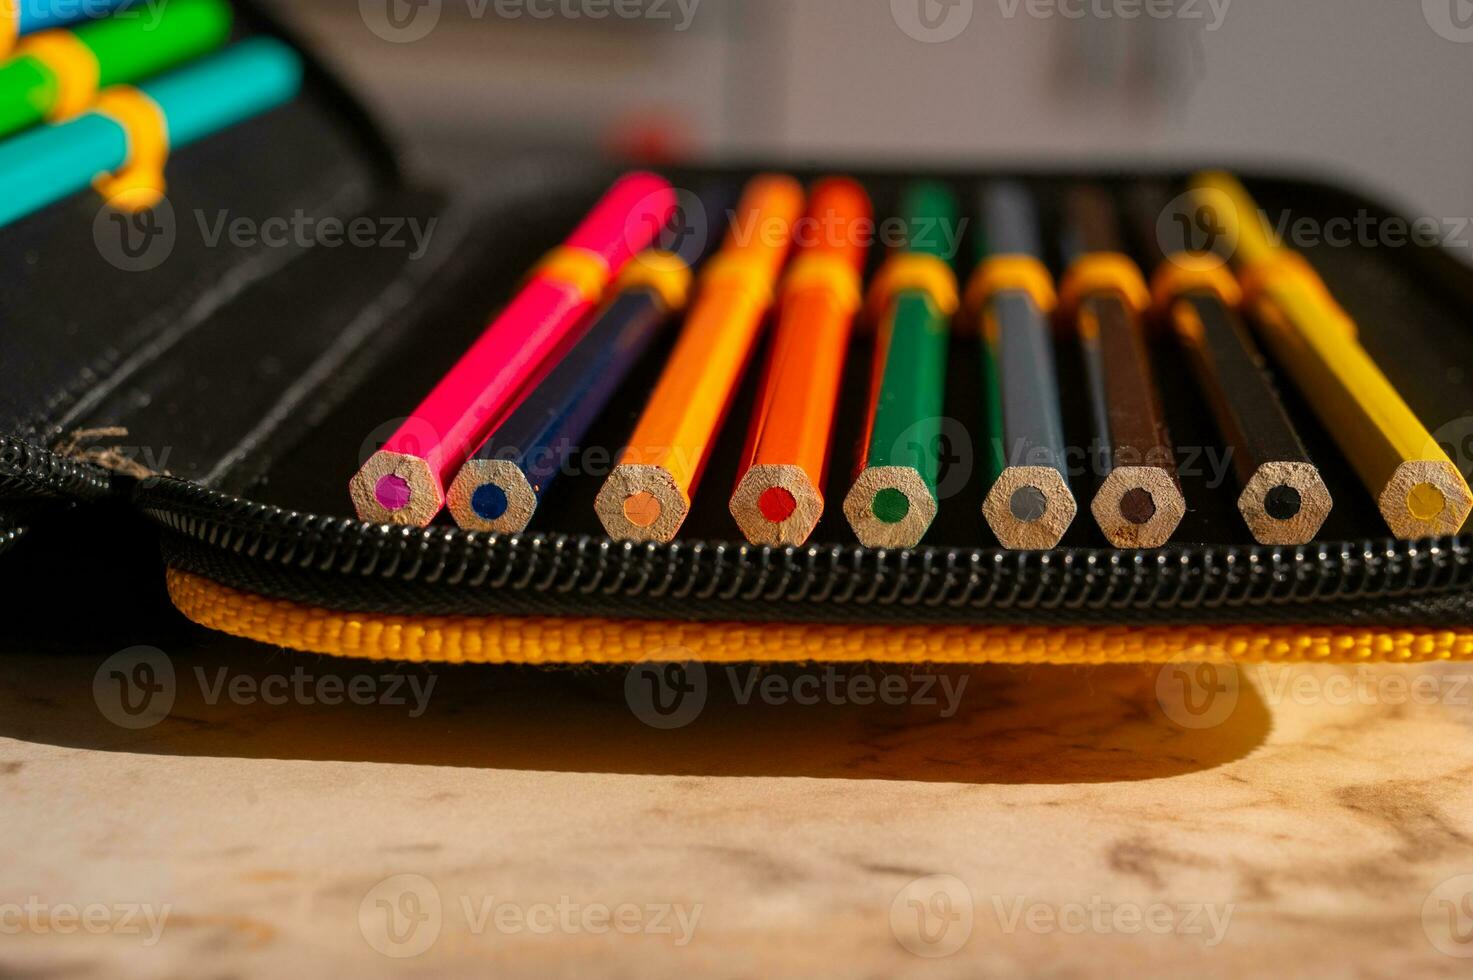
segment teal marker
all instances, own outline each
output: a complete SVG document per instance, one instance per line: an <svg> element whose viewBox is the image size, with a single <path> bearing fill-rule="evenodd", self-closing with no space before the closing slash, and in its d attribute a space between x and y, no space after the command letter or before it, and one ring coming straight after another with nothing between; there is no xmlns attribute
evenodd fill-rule
<svg viewBox="0 0 1473 980"><path fill-rule="evenodd" d="M170 149L182 147L291 100L301 88L302 66L299 56L282 42L267 38L255 38L136 86L159 106L167 124ZM117 171L127 161L127 133L118 121L94 111L63 124L36 128L0 143L0 185L7 189L0 197L0 228L87 187L98 175Z"/></svg>

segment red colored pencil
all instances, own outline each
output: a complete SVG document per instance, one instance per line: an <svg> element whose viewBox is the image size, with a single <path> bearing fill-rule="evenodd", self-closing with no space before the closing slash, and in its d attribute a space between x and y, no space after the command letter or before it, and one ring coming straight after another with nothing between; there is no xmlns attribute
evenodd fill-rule
<svg viewBox="0 0 1473 980"><path fill-rule="evenodd" d="M476 446L515 409L552 359L571 347L610 279L652 241L669 220L678 202L674 190L662 177L637 172L618 180L566 241L543 260L526 285L376 454L370 457L350 482L350 494L359 517L368 521L418 526L428 525L444 506L446 487Z"/></svg>

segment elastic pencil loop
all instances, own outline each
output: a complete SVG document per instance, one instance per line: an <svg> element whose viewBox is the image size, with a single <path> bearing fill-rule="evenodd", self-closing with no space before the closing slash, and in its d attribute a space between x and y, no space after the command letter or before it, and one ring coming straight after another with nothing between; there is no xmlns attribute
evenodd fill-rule
<svg viewBox="0 0 1473 980"><path fill-rule="evenodd" d="M783 297L812 288L822 288L833 294L840 302L845 311L852 313L860 309L863 303L860 273L846 261L836 256L824 254L801 255L793 264L783 283Z"/></svg>
<svg viewBox="0 0 1473 980"><path fill-rule="evenodd" d="M966 287L966 307L979 321L986 305L998 292L1015 291L1027 293L1040 311L1046 314L1052 313L1059 303L1052 277L1042 262L1031 255L1002 255L986 259L976 268Z"/></svg>
<svg viewBox="0 0 1473 980"><path fill-rule="evenodd" d="M570 246L559 246L548 253L533 271L532 277L552 279L572 286L589 302L597 302L607 287L611 274L607 264L601 256L589 250Z"/></svg>
<svg viewBox="0 0 1473 980"><path fill-rule="evenodd" d="M1244 291L1227 267L1218 258L1192 253L1182 253L1170 257L1156 269L1151 283L1154 308L1159 315L1167 315L1177 299L1188 293L1205 292L1213 295L1229 308L1238 309L1243 303Z"/></svg>
<svg viewBox="0 0 1473 980"><path fill-rule="evenodd" d="M19 37L19 6L20 0L0 0L0 58L8 57L16 45Z"/></svg>
<svg viewBox="0 0 1473 980"><path fill-rule="evenodd" d="M646 288L657 293L668 311L675 312L684 309L688 301L691 288L692 275L688 264L679 255L658 249L646 251L636 256L622 271L617 280L617 291Z"/></svg>
<svg viewBox="0 0 1473 980"><path fill-rule="evenodd" d="M749 294L763 305L769 305L772 300L774 277L769 265L759 257L739 252L721 252L709 261L700 276L701 289L723 288L739 290Z"/></svg>
<svg viewBox="0 0 1473 980"><path fill-rule="evenodd" d="M164 173L169 151L168 125L163 111L153 99L132 86L115 86L105 90L98 98L93 111L116 121L125 131L128 149L124 164L114 174L103 174L94 180L94 185L112 207L125 211L142 211L151 208L162 199L166 187Z"/></svg>
<svg viewBox="0 0 1473 980"><path fill-rule="evenodd" d="M894 255L882 266L871 286L868 298L869 318L876 321L881 318L898 294L905 292L924 292L940 313L950 319L960 307L959 289L956 276L948 263L936 256L923 253L907 252Z"/></svg>
<svg viewBox="0 0 1473 980"><path fill-rule="evenodd" d="M1270 259L1263 260L1245 268L1240 275L1245 298L1250 302L1256 302L1265 290L1275 286L1289 284L1312 291L1321 301L1340 309L1338 303L1323 280L1303 256L1296 252L1284 250L1278 252Z"/></svg>
<svg viewBox="0 0 1473 980"><path fill-rule="evenodd" d="M1118 253L1092 253L1079 258L1067 272L1060 289L1060 308L1066 317L1072 317L1083 298L1093 293L1106 292L1117 292L1138 315L1151 309L1152 300L1151 292L1137 266L1129 257Z"/></svg>
<svg viewBox="0 0 1473 980"><path fill-rule="evenodd" d="M16 57L28 57L40 63L53 77L56 96L47 112L47 119L54 123L72 119L91 108L98 94L101 70L95 53L69 30L49 30L32 35L18 42L15 49Z"/></svg>

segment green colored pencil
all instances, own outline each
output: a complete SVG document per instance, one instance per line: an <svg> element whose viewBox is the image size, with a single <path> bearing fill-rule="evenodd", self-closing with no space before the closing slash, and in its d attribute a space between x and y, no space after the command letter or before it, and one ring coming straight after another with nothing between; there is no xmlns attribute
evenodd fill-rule
<svg viewBox="0 0 1473 980"><path fill-rule="evenodd" d="M903 197L902 213L907 229L907 243L882 269L871 292L871 312L878 320L869 400L856 478L844 502L843 510L858 539L868 547L909 548L919 544L938 511L939 447L951 319L958 307L957 288L950 260L957 229L958 206L954 194L943 185L927 181L910 186Z"/></svg>

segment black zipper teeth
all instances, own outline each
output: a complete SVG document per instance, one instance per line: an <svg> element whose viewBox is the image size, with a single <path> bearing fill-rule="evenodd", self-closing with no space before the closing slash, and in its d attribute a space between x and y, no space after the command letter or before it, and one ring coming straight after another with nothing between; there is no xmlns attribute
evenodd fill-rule
<svg viewBox="0 0 1473 980"><path fill-rule="evenodd" d="M108 494L111 484L111 475L102 468L68 459L13 438L0 435L0 499L48 497L76 499L96 499Z"/></svg>
<svg viewBox="0 0 1473 980"><path fill-rule="evenodd" d="M923 548L912 551L870 551L853 545L777 549L719 542L631 543L586 536L528 534L497 536L439 527L423 529L368 525L353 519L305 514L236 498L165 477L141 483L137 500L145 514L168 530L241 557L310 572L402 583L438 583L440 587L674 600L689 596L734 601L1056 610L1215 610L1350 600L1388 599L1468 588L1473 582L1473 535L1408 542L1386 539L1313 544L1295 548L1215 546L1167 548L1154 552L1067 549L1035 554L988 549Z"/></svg>

